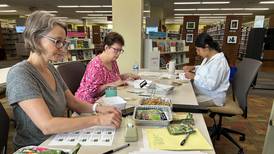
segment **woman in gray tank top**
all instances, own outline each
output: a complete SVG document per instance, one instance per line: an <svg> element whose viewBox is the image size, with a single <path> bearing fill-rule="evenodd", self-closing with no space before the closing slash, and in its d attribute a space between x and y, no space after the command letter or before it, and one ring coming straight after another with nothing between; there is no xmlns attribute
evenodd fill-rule
<svg viewBox="0 0 274 154"><path fill-rule="evenodd" d="M26 22L26 28L23 35L24 35L25 47L30 51L30 55L28 59L13 66L10 70L7 77L7 96L10 104L13 108L14 116L17 123L16 133L14 139L15 150L21 147L32 145L38 145L45 141L49 136L53 134L72 131L98 125L107 125L115 127L119 127L121 123L121 115L120 111L113 107L101 106L97 104L90 104L76 99L66 85L60 75L49 61L54 61L62 59L67 50L68 43L66 40L66 36L67 32L66 25L57 18L43 11L36 11L29 16ZM73 118L64 117L65 111L67 107L79 113L93 112L102 113L97 115Z"/></svg>

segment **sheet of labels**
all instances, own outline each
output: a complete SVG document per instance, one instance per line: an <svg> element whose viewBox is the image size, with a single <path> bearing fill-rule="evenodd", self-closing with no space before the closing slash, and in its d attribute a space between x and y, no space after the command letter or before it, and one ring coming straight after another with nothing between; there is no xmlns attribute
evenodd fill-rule
<svg viewBox="0 0 274 154"><path fill-rule="evenodd" d="M55 135L53 139L49 144L50 145L75 145L78 143L80 143L82 145L87 145L106 146L111 146L114 138L115 132L115 128L111 127L104 127L94 126L96 127L92 127L84 129L71 132L64 133Z"/></svg>

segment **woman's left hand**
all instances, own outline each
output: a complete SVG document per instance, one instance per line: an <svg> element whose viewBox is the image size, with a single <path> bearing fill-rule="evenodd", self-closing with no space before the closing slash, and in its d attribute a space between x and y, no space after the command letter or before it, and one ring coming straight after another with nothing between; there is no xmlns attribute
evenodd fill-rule
<svg viewBox="0 0 274 154"><path fill-rule="evenodd" d="M192 80L193 78L194 80L195 74L190 72L185 72L185 77Z"/></svg>
<svg viewBox="0 0 274 154"><path fill-rule="evenodd" d="M115 107L111 106L97 106L96 108L96 112L104 114L107 113L113 113L117 115L121 116L121 112Z"/></svg>

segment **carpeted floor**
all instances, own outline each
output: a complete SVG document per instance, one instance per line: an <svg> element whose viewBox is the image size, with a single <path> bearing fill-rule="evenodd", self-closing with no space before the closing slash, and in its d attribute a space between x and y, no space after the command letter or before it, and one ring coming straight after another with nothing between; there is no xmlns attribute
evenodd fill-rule
<svg viewBox="0 0 274 154"><path fill-rule="evenodd" d="M246 154L258 154L262 153L263 144L264 144L265 135L267 128L268 121L274 98L274 90L266 90L252 89L250 92L248 102L248 115L247 119L242 118L244 117L238 116L229 118L225 118L223 122L225 127L231 128L246 133L246 140L243 142L238 140L239 136L234 136L243 148ZM238 153L237 147L232 144L222 137L221 137L219 141L216 141L214 147L217 154L234 154ZM267 73L259 72L256 88L270 88L274 89L274 73ZM13 153L12 138L15 132L14 125L13 121L10 124L10 130L8 144L8 154ZM4 106L4 107L8 112L11 116L11 109L7 102L6 98L2 98L0 101ZM208 126L212 126L212 120L205 114L205 119ZM14 60L17 61L17 59Z"/></svg>

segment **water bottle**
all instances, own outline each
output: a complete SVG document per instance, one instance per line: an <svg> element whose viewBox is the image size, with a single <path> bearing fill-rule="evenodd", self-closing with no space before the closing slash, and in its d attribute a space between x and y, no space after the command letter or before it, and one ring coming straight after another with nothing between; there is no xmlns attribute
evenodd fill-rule
<svg viewBox="0 0 274 154"><path fill-rule="evenodd" d="M133 73L138 74L139 70L139 64L135 63L132 68L133 72Z"/></svg>

